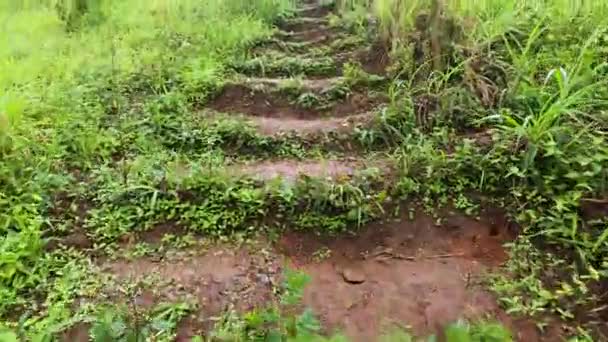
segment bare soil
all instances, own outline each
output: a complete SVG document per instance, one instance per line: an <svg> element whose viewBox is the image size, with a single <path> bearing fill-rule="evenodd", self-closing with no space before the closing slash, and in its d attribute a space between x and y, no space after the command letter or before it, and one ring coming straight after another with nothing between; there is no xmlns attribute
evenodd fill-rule
<svg viewBox="0 0 608 342"><path fill-rule="evenodd" d="M292 132L304 136L309 135L328 134L332 133L339 134L347 134L353 132L356 127L364 127L368 125L373 121L374 117L373 113L363 113L341 118L325 118L313 120L294 119L284 118L280 119L276 118L259 117L249 118L258 129L261 134L270 135Z"/></svg>
<svg viewBox="0 0 608 342"><path fill-rule="evenodd" d="M221 315L229 310L234 309L240 312L246 312L266 305L272 301L272 289L278 284L281 273L281 267L276 255L262 252L256 247L257 253L251 253L245 248L223 247L217 246L207 250L192 250L159 261L156 257L146 257L130 260L106 261L102 267L109 273L114 274L119 283L130 284L139 284L139 293L132 299L136 304L144 308L150 308L159 303L183 301L195 302L200 310L183 323L179 330L178 341L189 341L190 337L209 331ZM107 289L111 292L116 290Z"/></svg>
<svg viewBox="0 0 608 342"><path fill-rule="evenodd" d="M162 238L169 234L175 236L181 236L186 235L187 229L176 222L169 221L155 225L150 229L142 232L138 232L134 239L139 242L143 242L154 245L162 243Z"/></svg>
<svg viewBox="0 0 608 342"><path fill-rule="evenodd" d="M326 108L321 109L311 108L302 108L292 103L284 97L274 92L252 89L243 85L232 84L226 86L223 90L207 107L221 112L247 114L247 115L279 118L316 119L326 116L337 117L342 117L350 115L369 111L381 103L381 99L370 98L367 94L359 93L354 93L343 100L332 104Z"/></svg>
<svg viewBox="0 0 608 342"><path fill-rule="evenodd" d="M434 219L418 210L413 221L405 214L400 221L371 225L355 236L332 239L313 237L309 234L293 233L285 235L278 246L279 250L288 255L292 266L303 270L312 276L312 282L307 289L304 302L319 315L327 332L340 331L356 341L373 341L392 326L407 327L420 336L441 332L445 325L460 319L497 318L513 330L518 341L555 341L561 331L553 325L543 336L528 320L514 320L501 310L492 294L487 291L482 284L486 274L502 264L508 258L502 245L514 238L508 226L496 226L495 222L506 222L505 218L485 217L480 221L452 212L445 212L442 216L447 217L447 223L437 226ZM351 277L356 274L357 284L348 281Z"/></svg>
<svg viewBox="0 0 608 342"><path fill-rule="evenodd" d="M93 247L93 243L87 235L83 227L88 211L93 206L82 198L70 198L64 193L58 193L53 200L53 205L49 212L52 219L52 225L68 220L73 220L75 228L71 231L67 232L57 232L50 230L46 232L43 237L47 239L45 250L50 251L54 250L60 247L66 248L85 249L89 249ZM78 173L74 176L78 177Z"/></svg>
<svg viewBox="0 0 608 342"><path fill-rule="evenodd" d="M93 243L87 235L83 229L79 228L74 231L62 236L58 236L48 237L48 241L45 246L45 250L52 251L60 247L67 248L71 248L85 250L93 248Z"/></svg>
<svg viewBox="0 0 608 342"><path fill-rule="evenodd" d="M312 275L313 281L308 289L305 302L313 307L329 330L339 329L358 341L370 341L377 337L384 329L393 324L410 326L414 332L422 335L438 331L445 325L461 318L474 318L489 314L495 315L499 310L491 295L478 285L484 271L501 264L507 258L501 244L511 238L504 232L491 236L489 225L453 213L447 224L436 226L432 217L417 211L415 219L374 225L352 237L345 237L333 240L321 241L302 234L293 234L285 236L282 241L282 250L290 255L295 266ZM355 286L344 281L342 272L346 269L363 274L367 281ZM317 262L311 258L315 251L324 249L332 251L327 259Z"/></svg>
<svg viewBox="0 0 608 342"><path fill-rule="evenodd" d="M292 181L296 180L300 176L306 176L318 178L339 178L352 176L358 168L362 167L361 162L332 160L312 161L278 160L274 161L267 161L259 162L248 165L240 166L237 172L241 172L263 180L269 180L277 177L281 177L285 180Z"/></svg>
<svg viewBox="0 0 608 342"><path fill-rule="evenodd" d="M134 300L145 308L164 301L190 300L198 303L200 310L183 322L179 330L178 341L187 341L189 337L209 331L222 313L231 308L243 312L266 305L275 298L272 289L280 284L282 271L287 267L303 270L313 279L305 291L304 305L311 307L320 319L326 332L341 331L355 341L372 341L392 327L405 327L422 336L438 332L447 324L462 318L497 318L514 331L518 341L558 341L561 333L558 325L551 327L542 335L530 321L512 319L499 308L494 297L481 286L487 273L503 263L507 257L502 244L514 238L508 227L496 227L494 222L504 222L503 218L484 217L480 221L449 211L443 212L446 224L436 225L434 218L417 209L412 220L406 212L399 220L372 224L356 234L336 237L320 237L300 232L288 232L275 244L260 242L249 247L215 246L208 250L192 250L161 260L149 257L132 260L105 261L104 268L123 283L142 284L142 290Z"/></svg>
<svg viewBox="0 0 608 342"><path fill-rule="evenodd" d="M587 220L595 220L604 218L608 216L608 194L604 194L604 198L594 199L589 199L589 198L581 200L580 209L581 215Z"/></svg>

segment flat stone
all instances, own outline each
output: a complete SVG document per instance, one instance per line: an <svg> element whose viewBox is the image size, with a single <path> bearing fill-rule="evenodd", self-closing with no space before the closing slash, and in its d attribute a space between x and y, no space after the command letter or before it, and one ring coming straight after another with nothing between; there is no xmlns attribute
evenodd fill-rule
<svg viewBox="0 0 608 342"><path fill-rule="evenodd" d="M352 284L360 284L365 283L366 279L365 275L361 270L353 268L347 267L343 269L341 273L343 278L345 282Z"/></svg>

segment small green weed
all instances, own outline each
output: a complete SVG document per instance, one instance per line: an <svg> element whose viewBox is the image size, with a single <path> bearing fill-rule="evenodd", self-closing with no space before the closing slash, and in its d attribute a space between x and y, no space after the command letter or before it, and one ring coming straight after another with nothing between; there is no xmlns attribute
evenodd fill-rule
<svg viewBox="0 0 608 342"><path fill-rule="evenodd" d="M94 320L90 332L93 341L123 341L127 342L136 341L147 341L151 339L158 341L170 341L174 339L175 335L175 331L180 320L188 314L192 309L187 303L171 303L158 305L149 312L131 312L127 309L113 306L99 309L99 313Z"/></svg>
<svg viewBox="0 0 608 342"><path fill-rule="evenodd" d="M574 319L573 309L578 305L585 306L595 302L586 284L589 277L578 273L574 265L568 265L565 260L560 259L551 254L537 250L529 241L521 240L511 246L511 257L507 265L507 276L497 276L492 284L492 289L499 295L500 299L507 308L507 312L522 315L538 316L548 313L558 314L565 319ZM571 279L566 278L569 275Z"/></svg>

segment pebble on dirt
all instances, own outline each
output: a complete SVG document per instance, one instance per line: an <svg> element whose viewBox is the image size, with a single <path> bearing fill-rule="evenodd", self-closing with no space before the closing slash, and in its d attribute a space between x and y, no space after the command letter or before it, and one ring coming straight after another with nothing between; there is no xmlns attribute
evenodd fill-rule
<svg viewBox="0 0 608 342"><path fill-rule="evenodd" d="M360 270L355 269L347 267L343 269L340 271L345 282L352 284L361 284L365 282L366 280L365 274Z"/></svg>

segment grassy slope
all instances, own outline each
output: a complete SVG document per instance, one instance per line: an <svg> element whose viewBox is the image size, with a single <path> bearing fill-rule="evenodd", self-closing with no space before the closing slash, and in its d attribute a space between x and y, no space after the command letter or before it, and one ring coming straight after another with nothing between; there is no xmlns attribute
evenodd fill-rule
<svg viewBox="0 0 608 342"><path fill-rule="evenodd" d="M271 21L293 10L293 2L270 0L252 2L239 0L187 1L174 2L131 0L127 1L91 1L91 11L85 16L72 15L74 1L62 1L65 21L60 20L55 2L3 2L0 6L0 17L3 27L3 38L0 42L0 66L4 71L0 77L0 183L2 187L0 198L0 316L15 321L24 313L26 330L60 329L56 325L71 318L70 302L88 271L82 256L49 254L44 251L43 231L68 232L74 229L78 209L72 209L79 198L88 198L96 192L116 195L115 172L110 164L120 156L153 166L156 162L175 158L172 146L164 147L156 128L173 119L161 116L163 106L171 106L187 97L192 102L203 101L222 77L228 57L240 54L253 41L266 37L271 33ZM214 150L212 142L198 150L192 158L222 164L222 152ZM14 308L27 308L32 296L39 298L39 303L29 309L42 312L41 318L27 318L31 313ZM67 199L65 213L53 220L50 216L55 208L61 207L61 198ZM163 130L175 141L182 144L184 127L174 135L170 127ZM141 114L144 103L159 115L142 120ZM170 95L178 86L181 92L174 96Z"/></svg>

